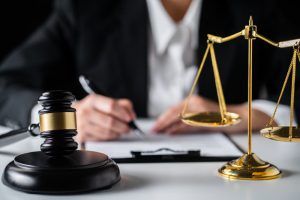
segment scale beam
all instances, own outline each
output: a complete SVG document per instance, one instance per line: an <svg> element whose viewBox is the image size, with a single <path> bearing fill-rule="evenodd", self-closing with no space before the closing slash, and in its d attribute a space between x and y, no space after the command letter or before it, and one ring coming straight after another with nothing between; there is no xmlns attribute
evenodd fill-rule
<svg viewBox="0 0 300 200"><path fill-rule="evenodd" d="M294 39L285 41L275 42L262 35L257 32L256 28L257 27L253 25L245 26L245 27L246 28L241 31L226 37L222 37L213 35L211 34L207 34L208 41L215 43L224 43L235 39L241 36L245 36L246 40L251 34L252 39L256 39L256 38L260 39L269 44L275 47L282 48L287 48L296 46L300 44L300 38L298 39Z"/></svg>
<svg viewBox="0 0 300 200"><path fill-rule="evenodd" d="M239 32L234 34L223 38L223 37L216 36L211 34L207 34L208 40L214 43L222 43L230 41L235 39L241 36L243 36L243 31L241 31Z"/></svg>
<svg viewBox="0 0 300 200"><path fill-rule="evenodd" d="M257 33L256 32L256 37L268 43L273 46L280 48L287 48L296 46L300 43L300 39L296 39L284 41L281 41L277 43Z"/></svg>

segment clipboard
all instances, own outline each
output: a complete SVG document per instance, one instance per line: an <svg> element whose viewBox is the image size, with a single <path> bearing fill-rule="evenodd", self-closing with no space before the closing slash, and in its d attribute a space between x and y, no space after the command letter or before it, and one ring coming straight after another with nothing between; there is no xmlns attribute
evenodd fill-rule
<svg viewBox="0 0 300 200"><path fill-rule="evenodd" d="M152 133L151 130L155 121L152 119L138 119L136 121L138 126L147 134L142 138L133 133L129 134L125 134L117 141L96 142L90 141L85 144L87 150L102 152L106 154L116 162L119 163L154 163L177 162L221 162L233 160L241 156L245 151L226 134L221 132L197 133L187 133L174 136L166 134L160 134Z"/></svg>
<svg viewBox="0 0 300 200"><path fill-rule="evenodd" d="M238 158L238 156L202 156L201 154L201 150L186 150L188 151L175 150L168 148L161 148L151 151L131 151L132 158L112 158L115 162L120 163L163 163L184 162L220 162L233 160ZM169 153L164 153L164 151L166 151Z"/></svg>

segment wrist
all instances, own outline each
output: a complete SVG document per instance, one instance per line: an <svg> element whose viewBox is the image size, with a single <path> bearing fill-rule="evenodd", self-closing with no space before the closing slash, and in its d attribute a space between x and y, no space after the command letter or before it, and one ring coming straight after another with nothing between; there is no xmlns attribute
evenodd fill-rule
<svg viewBox="0 0 300 200"><path fill-rule="evenodd" d="M269 120L270 120L270 116L267 114L257 109L253 109L252 107L252 129L255 131L257 131L265 127ZM234 105L230 105L228 106L228 110L229 112L233 112L239 114L239 115L242 120L242 121L240 124L240 126L243 131L247 130L248 118L248 104L246 103L241 103L243 104ZM277 126L277 124L274 120L273 125L276 126Z"/></svg>
<svg viewBox="0 0 300 200"><path fill-rule="evenodd" d="M230 113L231 112L239 114L240 118L243 120L247 120L248 118L248 107L247 103L243 103L241 104L236 104L228 105L227 109Z"/></svg>

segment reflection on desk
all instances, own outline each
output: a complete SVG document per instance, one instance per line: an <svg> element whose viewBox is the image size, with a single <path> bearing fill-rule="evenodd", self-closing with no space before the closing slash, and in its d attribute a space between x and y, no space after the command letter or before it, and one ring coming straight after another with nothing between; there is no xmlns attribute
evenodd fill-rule
<svg viewBox="0 0 300 200"><path fill-rule="evenodd" d="M282 143L266 139L254 133L253 138L253 151L258 154L261 158L274 164L283 170L283 177L275 180L261 181L244 181L238 180L232 181L226 180L218 176L217 169L225 162L219 162L209 163L205 162L197 163L172 163L140 164L119 164L121 172L122 178L121 182L109 190L97 191L92 193L77 195L50 196L26 194L21 192L15 191L5 186L1 182L0 187L0 200L7 200L22 199L39 200L45 198L49 200L56 199L62 200L91 199L122 200L141 199L145 200L166 199L176 200L179 199L208 199L213 200L226 199L230 200L241 199L253 200L264 199L281 200L285 199L292 200L300 199L300 191L298 188L300 185L300 144L294 143ZM3 172L5 166L12 160L14 156L3 152L12 152L16 154L32 151L39 150L40 139L36 138L29 138L14 144L0 149L0 171ZM246 134L231 136L234 140L245 148L247 147L247 138Z"/></svg>

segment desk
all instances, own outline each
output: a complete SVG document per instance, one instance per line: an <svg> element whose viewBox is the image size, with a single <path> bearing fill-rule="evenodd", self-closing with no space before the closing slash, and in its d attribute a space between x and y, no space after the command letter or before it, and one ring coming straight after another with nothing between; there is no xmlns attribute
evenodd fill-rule
<svg viewBox="0 0 300 200"><path fill-rule="evenodd" d="M228 199L232 200L237 199L256 200L261 199L284 200L282 199L292 200L300 199L300 144L296 143L285 143L272 141L255 134L253 137L253 149L261 158L274 164L284 171L284 176L280 179L264 181L243 181L237 180L231 181L223 179L217 175L217 169L223 164L222 162L206 163L181 163L135 164L119 164L122 176L122 180L110 190L98 191L91 193L75 195L54 195L48 196L42 195L28 194L13 190L0 183L0 200L36 200L45 199L49 200L56 199L67 199L73 200L82 199L87 200L91 199L120 200L144 199L142 200L168 199L172 200L183 199L193 200L194 199L205 199L209 200L218 199ZM14 155L7 152L12 152L16 154L39 150L40 138L29 138L1 149L0 150L0 168L1 174L8 163L13 159ZM247 143L247 139L246 135L236 135L232 138L245 149Z"/></svg>

